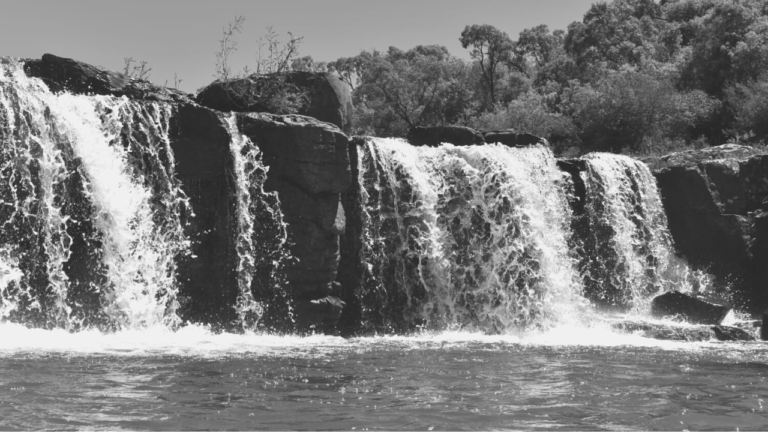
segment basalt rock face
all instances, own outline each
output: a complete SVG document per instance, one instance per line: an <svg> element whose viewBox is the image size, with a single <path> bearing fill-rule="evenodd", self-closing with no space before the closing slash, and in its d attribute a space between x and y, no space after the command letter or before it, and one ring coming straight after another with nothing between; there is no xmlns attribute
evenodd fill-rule
<svg viewBox="0 0 768 432"><path fill-rule="evenodd" d="M231 146L234 132L225 114L198 104L185 94L76 61L46 54L42 60L26 60L25 70L30 76L39 77L54 91L65 91L77 94L125 96L135 100L171 104L173 108L168 131L177 176L189 201L185 232L191 241L191 255L179 258L179 313L183 320L208 323L225 328L238 326L235 306L239 294L237 269L239 260L235 240L238 235L237 204L237 182ZM293 257L286 269L289 295L291 294L296 325L301 329L328 330L334 326L344 306L340 285L334 283L339 261L339 235L344 233L346 222L340 194L351 184L347 137L336 126L306 116L240 113L235 116L239 132L247 136L261 151L263 163L269 167L264 188L266 192L277 192ZM303 79L310 85L329 87L318 94L327 96L327 105L335 104L337 117L330 119L347 127L352 105L341 107L344 89L336 90L318 74L298 75L296 80Z"/></svg>
<svg viewBox="0 0 768 432"><path fill-rule="evenodd" d="M269 167L268 178L264 185L265 190L278 192L289 237L291 255L297 260L288 265L286 274L290 289L296 302L296 309L307 313L298 313L299 327L332 328L340 315L344 304L338 297L342 294L334 283L339 263L339 236L345 231L346 219L340 196L350 185L350 165L348 153L348 138L335 126L309 117L294 115L283 116L263 113L243 113L238 115L239 130L258 145L262 152L264 164Z"/></svg>
<svg viewBox="0 0 768 432"><path fill-rule="evenodd" d="M352 181L350 187L341 194L341 200L347 219L346 229L340 237L340 263L336 281L340 287L342 299L347 303L340 318L338 326L341 331L346 334L354 332L362 321L362 290L367 269L363 258L364 224L363 216L365 203L361 194L362 186L359 179L360 173L360 147L366 143L366 137L352 137L348 144Z"/></svg>
<svg viewBox="0 0 768 432"><path fill-rule="evenodd" d="M196 99L199 104L220 111L251 112L270 112L270 106L264 101L265 88L286 84L293 86L306 93L306 98L298 109L298 114L313 117L321 121L331 123L348 133L352 124L353 105L350 88L331 73L317 73L294 71L279 75L252 75L244 78L232 79L227 82L215 81L200 92Z"/></svg>
<svg viewBox="0 0 768 432"><path fill-rule="evenodd" d="M658 182L672 235L679 252L694 266L706 267L723 282L732 285L737 295L735 300L757 309L765 307L768 295L765 285L768 280L768 200L768 155L758 155L754 148L731 144L711 148L677 153L646 161L653 170Z"/></svg>
<svg viewBox="0 0 768 432"><path fill-rule="evenodd" d="M459 146L480 145L485 144L483 137L478 131L467 127L457 126L440 126L424 127L418 126L410 129L406 138L410 144L416 146L423 146L436 147L443 143L447 143Z"/></svg>

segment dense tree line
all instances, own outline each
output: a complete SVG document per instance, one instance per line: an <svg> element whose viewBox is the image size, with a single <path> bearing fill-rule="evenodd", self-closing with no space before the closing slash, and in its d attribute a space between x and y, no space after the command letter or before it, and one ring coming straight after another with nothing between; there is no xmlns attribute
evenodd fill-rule
<svg viewBox="0 0 768 432"><path fill-rule="evenodd" d="M570 24L566 30L551 31L545 24L521 31L515 41L502 30L489 25L468 25L458 37L463 47L470 51L470 62L451 55L445 47L419 45L405 51L391 46L386 52L374 50L326 63L315 63L309 56L296 59L293 69L332 71L352 87L356 109L356 133L403 137L412 125L466 125L482 129L514 129L547 137L560 152L569 149L575 152L598 150L639 152L660 151L689 146L717 145L728 141L766 143L768 134L768 74L764 72L768 63L768 0L615 0L593 4L581 21Z"/></svg>

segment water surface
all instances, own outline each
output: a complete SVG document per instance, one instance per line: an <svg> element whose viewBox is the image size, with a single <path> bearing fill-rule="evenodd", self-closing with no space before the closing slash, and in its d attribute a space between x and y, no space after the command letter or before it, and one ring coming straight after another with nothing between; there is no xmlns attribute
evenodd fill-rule
<svg viewBox="0 0 768 432"><path fill-rule="evenodd" d="M454 332L397 337L354 338L211 334L201 327L188 327L175 333L159 329L105 335L97 332L68 333L57 331L30 330L3 324L0 349L0 429L333 429L356 430L397 429L417 430L562 429L740 430L768 429L764 400L767 392L768 348L765 343L683 342L657 341L634 335L617 334L604 329L555 329L545 334L493 336Z"/></svg>

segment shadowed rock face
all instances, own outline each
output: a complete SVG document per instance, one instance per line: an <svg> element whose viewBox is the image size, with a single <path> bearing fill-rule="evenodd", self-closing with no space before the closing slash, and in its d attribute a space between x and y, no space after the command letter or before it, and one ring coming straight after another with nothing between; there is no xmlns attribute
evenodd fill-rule
<svg viewBox="0 0 768 432"><path fill-rule="evenodd" d="M745 304L756 311L765 307L768 296L765 286L768 278L768 210L768 156L756 154L758 150L745 146L730 144L706 149L676 153L646 161L652 168L657 179L672 235L678 250L694 266L706 267L723 282L729 283L736 289L736 301Z"/></svg>
<svg viewBox="0 0 768 432"><path fill-rule="evenodd" d="M424 127L418 126L410 129L406 138L410 144L416 146L423 146L436 147L443 143L448 143L459 146L479 145L486 144L481 134L475 130L467 127L459 126L440 126Z"/></svg>
<svg viewBox="0 0 768 432"><path fill-rule="evenodd" d="M266 191L277 191L289 235L291 255L297 260L287 267L287 278L298 310L308 312L297 316L318 318L315 322L298 322L299 327L333 327L344 305L338 298L341 294L334 283L339 263L339 235L345 231L346 219L340 196L350 185L350 163L348 153L348 138L335 126L309 117L294 115L283 116L261 113L245 113L237 115L239 130L251 139L263 151L263 163L269 167L268 178L264 186Z"/></svg>
<svg viewBox="0 0 768 432"><path fill-rule="evenodd" d="M509 146L528 146L538 144L549 145L546 139L527 133L518 134L512 129L506 129L508 130L494 131L483 131L481 133L486 143L500 143Z"/></svg>
<svg viewBox="0 0 768 432"><path fill-rule="evenodd" d="M298 110L298 114L313 117L321 121L332 123L347 133L351 130L353 107L350 88L331 73L317 73L294 71L279 76L287 84L295 86L300 90L306 92L307 99ZM261 97L263 87L271 84L270 80L274 81L276 77L272 75L252 75L244 78L233 79L226 83L215 81L202 90L196 99L198 103L204 106L221 111L250 112L268 112L269 108Z"/></svg>

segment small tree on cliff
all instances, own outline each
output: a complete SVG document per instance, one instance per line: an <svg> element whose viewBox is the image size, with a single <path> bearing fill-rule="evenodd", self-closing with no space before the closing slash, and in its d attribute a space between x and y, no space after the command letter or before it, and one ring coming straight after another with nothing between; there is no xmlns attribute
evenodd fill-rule
<svg viewBox="0 0 768 432"><path fill-rule="evenodd" d="M483 79L487 86L490 97L490 101L492 105L496 103L498 82L500 78L499 73L499 66L511 61L513 49L513 43L507 34L490 25L486 24L484 25L478 25L466 26L459 39L463 48L470 48L470 54L472 58L478 61L481 68Z"/></svg>
<svg viewBox="0 0 768 432"><path fill-rule="evenodd" d="M299 47L304 37L295 37L288 31L289 39L286 43L281 42L272 27L267 27L267 34L259 38L259 47L256 57L255 70L246 65L239 74L233 74L229 61L230 55L237 50L236 34L241 33L246 18L242 16L237 16L222 31L222 37L219 42L219 49L216 53L216 71L214 75L222 85L226 87L232 104L243 109L247 107L257 107L261 110L278 114L292 114L298 112L307 100L306 92L286 80L285 73L290 71L299 54Z"/></svg>

